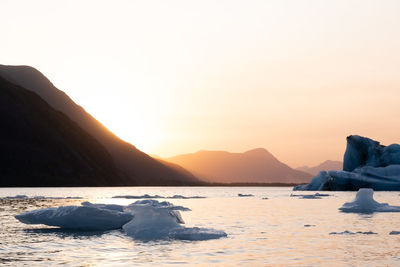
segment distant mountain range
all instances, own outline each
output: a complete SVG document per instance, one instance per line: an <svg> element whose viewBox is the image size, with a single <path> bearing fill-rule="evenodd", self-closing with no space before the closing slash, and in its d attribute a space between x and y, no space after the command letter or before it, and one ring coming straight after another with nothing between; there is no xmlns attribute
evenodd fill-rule
<svg viewBox="0 0 400 267"><path fill-rule="evenodd" d="M320 171L335 170L342 170L343 168L343 162L339 161L335 161L327 160L318 165L313 167L303 166L296 168L296 170L297 170L309 173L315 176L319 174Z"/></svg>
<svg viewBox="0 0 400 267"><path fill-rule="evenodd" d="M165 159L165 160L179 165L188 170L198 177L208 182L221 183L308 183L313 176L308 173L293 169L281 162L265 149L261 148L257 148L243 153L232 153L224 151L200 151L196 153L184 154Z"/></svg>
<svg viewBox="0 0 400 267"><path fill-rule="evenodd" d="M86 136L79 142L71 137L71 141L65 140L64 147L60 148L58 156L74 159L73 156L88 160L92 159L88 155L77 152L89 145L86 152L100 151L98 157L103 154L104 167L97 170L91 165L86 165L87 171L93 167L92 175L85 174L86 179L82 180L79 185L163 185L196 185L202 183L189 172L178 166L164 163L149 156L128 143L120 139L73 101L63 92L59 90L39 71L29 66L12 66L0 65L0 77L4 77L0 91L10 97L2 99L4 104L2 117L7 123L3 124L0 133L0 137L3 143L8 144L10 151L13 146L21 145L21 150L15 150L14 154L19 160L14 164L15 175L19 175L18 167L24 156L26 161L32 161L32 163L25 166L24 172L27 177L19 184L10 180L13 175L10 167L8 176L1 174L3 180L7 178L12 185L28 186L32 183L26 183L26 179L36 179L41 172L37 168L37 175L29 175L29 168L36 169L33 163L38 156L42 162L51 155L55 156L54 151L44 149L37 155L32 151L36 149L42 150L41 144L47 140L53 144L58 144L54 140L62 141L60 129L67 135L69 130L72 134ZM21 131L31 132L35 134L38 146L28 153L24 154L23 143L28 142L29 134L23 135ZM58 179L57 185L76 185L70 181L64 180L67 176L54 172L53 179ZM9 93L13 90L21 95L18 102L10 102L11 100L18 101ZM34 116L37 108L41 108L43 112L41 119ZM46 177L52 172L45 173L48 169L41 169ZM24 128L18 124L24 122L29 129ZM97 181L107 177L107 182L101 183ZM47 180L43 180L42 186L49 185ZM1 169L9 167L0 162ZM10 129L4 134L5 124ZM11 124L11 118L15 118L15 125ZM64 167L68 166L69 161L64 161ZM46 101L50 105L42 109ZM53 121L51 126L47 120L51 118ZM50 170L55 171L57 164ZM26 111L29 107L32 114ZM57 118L52 114L59 114ZM8 185L6 180L3 186ZM10 119L6 119L6 113ZM100 159L94 163L100 163ZM26 90L33 92L29 94ZM31 143L27 143L28 148Z"/></svg>

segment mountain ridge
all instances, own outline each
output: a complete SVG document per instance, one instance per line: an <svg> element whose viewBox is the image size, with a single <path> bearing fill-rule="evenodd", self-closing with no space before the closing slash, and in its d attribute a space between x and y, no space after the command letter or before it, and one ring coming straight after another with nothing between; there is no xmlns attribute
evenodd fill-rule
<svg viewBox="0 0 400 267"><path fill-rule="evenodd" d="M198 177L212 183L302 183L309 182L312 176L310 174L294 170L287 165L281 162L265 148L256 148L240 153L232 153L227 151L199 150L199 152L182 154L167 158L164 160L180 165Z"/></svg>
<svg viewBox="0 0 400 267"><path fill-rule="evenodd" d="M119 171L128 177L127 185L193 185L201 183L194 175L187 171L182 171L178 168L172 168L153 158L141 151L131 144L124 141L113 133L98 121L82 107L78 105L64 92L55 87L41 72L34 68L29 66L14 66L0 65L0 75L9 81L37 94L53 108L62 112L79 125L83 129L104 145L113 158Z"/></svg>

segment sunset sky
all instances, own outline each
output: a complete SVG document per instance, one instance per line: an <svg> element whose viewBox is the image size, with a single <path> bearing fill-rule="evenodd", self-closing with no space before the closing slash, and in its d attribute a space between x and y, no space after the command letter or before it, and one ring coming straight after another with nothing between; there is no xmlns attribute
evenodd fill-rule
<svg viewBox="0 0 400 267"><path fill-rule="evenodd" d="M400 1L350 1L299 1L243 1L188 1L144 1L34 1L2 0L0 22L0 64L33 66L42 72L58 87L120 137L147 153L165 157L197 151L201 149L241 152L258 147L265 147L279 159L293 167L317 164L327 159L341 160L346 144L345 137L350 134L359 134L379 140L384 144L400 143Z"/></svg>

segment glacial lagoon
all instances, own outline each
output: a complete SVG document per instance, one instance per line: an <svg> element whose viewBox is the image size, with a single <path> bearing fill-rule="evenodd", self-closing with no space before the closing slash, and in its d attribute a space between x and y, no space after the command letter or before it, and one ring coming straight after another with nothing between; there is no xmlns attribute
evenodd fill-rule
<svg viewBox="0 0 400 267"><path fill-rule="evenodd" d="M101 188L0 188L0 264L6 266L54 266L62 264L68 266L169 266L173 265L190 266L370 266L400 266L400 213L393 212L354 213L338 210L346 203L352 203L358 192L335 192L323 193L292 191L291 187L105 187ZM185 229L213 229L227 233L208 240L190 240L190 238L175 238L167 236L150 240L141 240L121 229L94 231L70 229L62 229L52 226L23 224L16 219L15 215L25 212L39 209L63 206L81 206L83 202L110 204L125 206L135 202L152 199L159 202L167 201L176 206L191 209L186 211L180 210ZM375 201L400 207L400 193L380 191L373 194Z"/></svg>

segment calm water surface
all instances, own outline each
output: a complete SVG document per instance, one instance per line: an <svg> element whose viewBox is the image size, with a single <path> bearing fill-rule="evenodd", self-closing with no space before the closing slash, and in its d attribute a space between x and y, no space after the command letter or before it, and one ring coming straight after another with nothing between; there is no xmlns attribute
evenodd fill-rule
<svg viewBox="0 0 400 267"><path fill-rule="evenodd" d="M0 198L18 195L56 197L81 197L85 199L52 199L36 200L32 199L18 200L0 199L0 265L8 266L49 266L62 264L68 266L167 266L175 265L192 266L395 266L400 266L400 235L388 235L392 231L400 231L400 213L376 213L372 215L346 214L338 211L342 204L354 198L355 192L331 192L331 196L320 199L301 199L291 196L291 188L248 187L126 187L122 188L0 188ZM190 208L191 212L181 212L187 227L205 227L223 230L228 234L227 238L204 241L186 241L166 240L147 242L137 242L119 230L103 232L75 232L39 225L26 225L17 221L14 217L18 213L39 208L66 205L78 205L82 202L128 204L136 200L130 199L113 199L113 195L141 195L145 194L167 196L178 195L191 196L196 195L208 197L204 199L168 199L172 203ZM375 192L374 198L378 201L400 206L400 192ZM329 234L333 232L339 233L347 230L353 232L373 232L377 234ZM238 197L238 193L255 195L253 197Z"/></svg>

